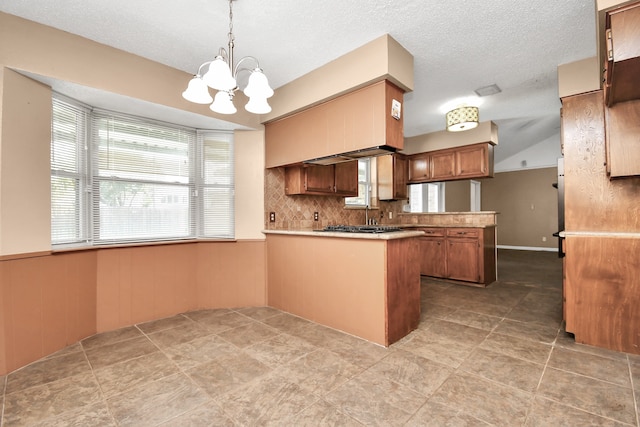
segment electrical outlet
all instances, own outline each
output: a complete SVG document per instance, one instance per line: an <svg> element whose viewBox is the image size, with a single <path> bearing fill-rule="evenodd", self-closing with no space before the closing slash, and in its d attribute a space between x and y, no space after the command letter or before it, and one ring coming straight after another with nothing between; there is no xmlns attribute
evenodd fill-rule
<svg viewBox="0 0 640 427"><path fill-rule="evenodd" d="M319 214L318 212L314 212L313 217L314 221L318 221L319 219Z"/></svg>
<svg viewBox="0 0 640 427"><path fill-rule="evenodd" d="M543 236L542 239L543 242L546 242L547 240L546 236Z"/></svg>
<svg viewBox="0 0 640 427"><path fill-rule="evenodd" d="M269 221L271 222L275 222L276 216L275 217L275 212L270 212L269 215Z"/></svg>
<svg viewBox="0 0 640 427"><path fill-rule="evenodd" d="M388 214L389 219L393 219L393 212L391 211L389 211Z"/></svg>

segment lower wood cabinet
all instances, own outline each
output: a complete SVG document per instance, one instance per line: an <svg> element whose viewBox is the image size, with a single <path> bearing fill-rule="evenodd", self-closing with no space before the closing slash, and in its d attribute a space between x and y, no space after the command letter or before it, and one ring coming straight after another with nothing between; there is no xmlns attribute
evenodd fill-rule
<svg viewBox="0 0 640 427"><path fill-rule="evenodd" d="M495 235L495 227L475 228L447 227L443 228L419 228L425 232L425 236L419 238L420 258L420 270L422 275L487 285L496 280Z"/></svg>

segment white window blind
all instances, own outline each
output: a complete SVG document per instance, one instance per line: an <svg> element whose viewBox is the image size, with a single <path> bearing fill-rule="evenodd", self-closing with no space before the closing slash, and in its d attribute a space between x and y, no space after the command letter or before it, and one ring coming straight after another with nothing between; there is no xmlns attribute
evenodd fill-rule
<svg viewBox="0 0 640 427"><path fill-rule="evenodd" d="M195 237L194 192L194 164L196 131L173 127L149 121L102 112L93 112L92 119L93 176L93 233L95 243L161 240Z"/></svg>
<svg viewBox="0 0 640 427"><path fill-rule="evenodd" d="M59 98L53 98L52 110L51 171L51 236L52 244L76 244L88 240L88 219L87 210L89 203L89 196L86 190L88 177L87 172L86 149L87 127L89 113L88 109Z"/></svg>
<svg viewBox="0 0 640 427"><path fill-rule="evenodd" d="M199 237L212 237L233 238L235 234L234 213L235 202L234 185L234 162L233 135L229 133L199 131L198 136L198 145L201 149L198 193L201 206L198 210L201 214L201 224L199 232Z"/></svg>
<svg viewBox="0 0 640 427"><path fill-rule="evenodd" d="M193 129L107 111L95 111L56 94L53 103L51 162L52 245L105 244L182 239L201 237L212 238L233 238L235 234L234 213L234 160L232 132L197 131Z"/></svg>

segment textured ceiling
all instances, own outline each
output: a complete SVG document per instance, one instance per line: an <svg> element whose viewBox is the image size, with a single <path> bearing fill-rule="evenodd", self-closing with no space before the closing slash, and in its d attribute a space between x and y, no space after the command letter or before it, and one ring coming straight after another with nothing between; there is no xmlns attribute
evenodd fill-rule
<svg viewBox="0 0 640 427"><path fill-rule="evenodd" d="M492 120L498 124L500 146L496 153L496 162L530 146L559 134L559 101L557 91L557 66L596 55L594 0L549 1L467 0L463 1L407 0L401 2L386 0L236 0L234 4L234 33L236 40L235 57L257 56L274 89L386 33L402 44L415 57L415 86L413 92L405 95L405 136L412 136L444 129L444 115L439 108L450 99L473 95L474 89L496 83L503 93L484 98L480 111L480 121ZM225 46L228 27L228 3L223 0L0 0L0 10L92 39L191 73L203 62L211 59L219 47Z"/></svg>

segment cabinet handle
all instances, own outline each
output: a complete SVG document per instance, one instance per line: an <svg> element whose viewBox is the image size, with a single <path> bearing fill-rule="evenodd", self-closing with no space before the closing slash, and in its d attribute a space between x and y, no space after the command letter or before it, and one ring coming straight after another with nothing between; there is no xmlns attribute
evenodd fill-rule
<svg viewBox="0 0 640 427"><path fill-rule="evenodd" d="M466 232L457 232L458 235L462 235L466 234Z"/></svg>

